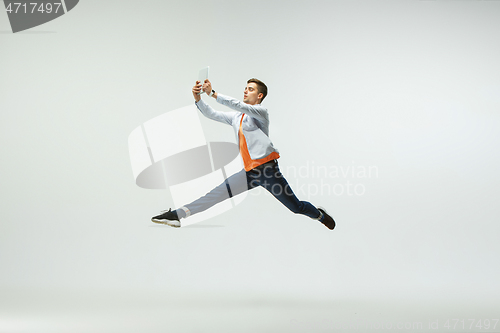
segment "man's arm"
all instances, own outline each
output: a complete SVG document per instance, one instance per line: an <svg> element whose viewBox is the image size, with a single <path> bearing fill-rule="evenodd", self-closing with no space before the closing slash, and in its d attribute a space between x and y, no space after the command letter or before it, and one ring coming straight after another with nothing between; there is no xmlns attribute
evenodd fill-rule
<svg viewBox="0 0 500 333"><path fill-rule="evenodd" d="M269 122L268 109L260 105L251 105L238 100L231 97L219 94L217 98L217 102L226 106L234 110L248 114L262 121Z"/></svg>
<svg viewBox="0 0 500 333"><path fill-rule="evenodd" d="M259 104L255 105L251 105L240 101L231 97L216 93L215 91L211 97L216 98L217 102L226 106L232 109L243 113L248 114L262 121L269 122L268 112L267 108L264 107ZM209 96L212 91L212 87L210 82L207 78L204 83L202 88L204 92Z"/></svg>
<svg viewBox="0 0 500 333"><path fill-rule="evenodd" d="M196 83L192 90L194 99L195 99L195 103L197 107L203 115L210 119L218 121L227 124L232 125L232 121L235 115L235 112L224 112L216 111L202 100L200 94L202 85L201 87L200 81L196 81Z"/></svg>

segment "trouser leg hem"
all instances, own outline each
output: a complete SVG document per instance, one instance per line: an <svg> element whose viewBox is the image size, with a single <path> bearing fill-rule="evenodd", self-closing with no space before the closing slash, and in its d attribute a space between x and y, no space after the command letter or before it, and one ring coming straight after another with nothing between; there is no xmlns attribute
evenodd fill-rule
<svg viewBox="0 0 500 333"><path fill-rule="evenodd" d="M321 211L321 210L318 209L320 215L316 218L312 218L312 219L320 221L322 220L324 215L323 214Z"/></svg>
<svg viewBox="0 0 500 333"><path fill-rule="evenodd" d="M189 217L191 215L191 211L186 207L184 206L179 209L182 209L186 214L185 218Z"/></svg>

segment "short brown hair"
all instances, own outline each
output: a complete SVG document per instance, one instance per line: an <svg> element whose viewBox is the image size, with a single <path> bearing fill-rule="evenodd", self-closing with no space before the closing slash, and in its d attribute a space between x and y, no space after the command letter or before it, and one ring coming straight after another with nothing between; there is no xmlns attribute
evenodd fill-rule
<svg viewBox="0 0 500 333"><path fill-rule="evenodd" d="M247 80L247 84L250 83L254 83L258 86L257 87L258 92L263 94L261 101L262 102L267 95L267 90L268 92L267 86L261 81L255 78L254 78Z"/></svg>

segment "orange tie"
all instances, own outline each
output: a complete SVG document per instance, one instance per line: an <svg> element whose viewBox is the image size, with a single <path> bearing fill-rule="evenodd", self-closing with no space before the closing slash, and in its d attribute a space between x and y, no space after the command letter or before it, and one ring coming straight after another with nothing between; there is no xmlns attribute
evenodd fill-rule
<svg viewBox="0 0 500 333"><path fill-rule="evenodd" d="M255 160L251 159L248 149L245 137L242 130L242 124L243 118L245 114L243 114L241 118L239 130L238 135L239 139L239 143L240 153L242 157L244 163L244 167L245 171L249 171L256 167L274 159L277 159L281 156L277 152L273 152L267 156L263 158Z"/></svg>

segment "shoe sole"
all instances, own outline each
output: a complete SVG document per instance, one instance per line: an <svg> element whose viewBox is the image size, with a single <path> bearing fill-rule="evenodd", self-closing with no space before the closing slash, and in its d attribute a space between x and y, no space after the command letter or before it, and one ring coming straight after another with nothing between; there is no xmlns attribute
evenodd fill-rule
<svg viewBox="0 0 500 333"><path fill-rule="evenodd" d="M158 224L162 224L177 228L180 228L180 223L179 221L179 225L175 224L169 220L164 220L152 219L151 221Z"/></svg>

